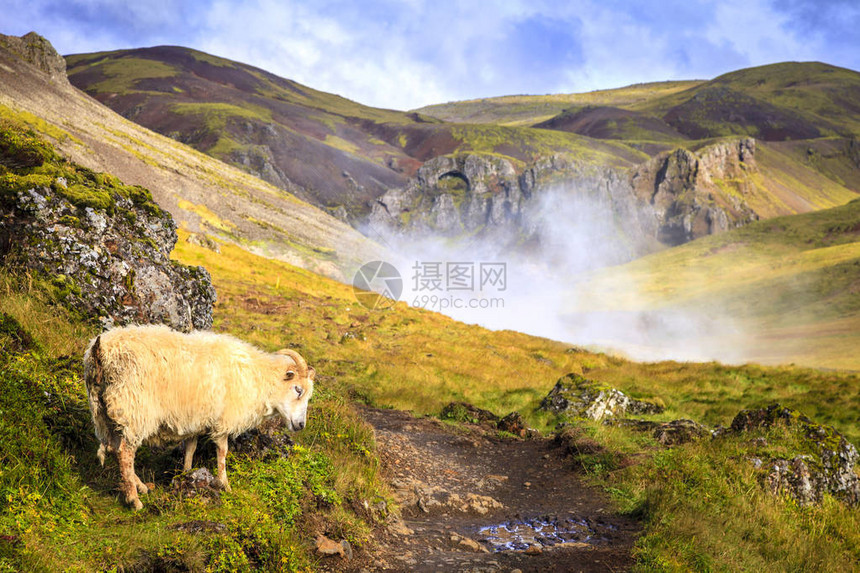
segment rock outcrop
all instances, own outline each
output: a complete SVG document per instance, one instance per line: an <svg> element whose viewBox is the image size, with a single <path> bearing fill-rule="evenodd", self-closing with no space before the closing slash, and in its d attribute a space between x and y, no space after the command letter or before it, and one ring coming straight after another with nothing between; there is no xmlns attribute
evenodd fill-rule
<svg viewBox="0 0 860 573"><path fill-rule="evenodd" d="M176 226L171 216L156 205L148 191L141 187L124 185L110 175L96 173L61 159L49 146L32 135L15 128L0 125L0 261L12 271L29 272L48 283L60 301L87 317L98 318L104 326L132 323L164 323L179 330L204 329L212 325L212 308L216 296L208 272L201 267L189 267L170 260L170 254L177 240Z"/></svg>
<svg viewBox="0 0 860 573"><path fill-rule="evenodd" d="M638 199L652 206L657 217L657 240L672 247L706 235L718 233L757 220L758 216L742 199L752 191L751 173L755 172L755 139L745 138L718 143L704 148L696 153L683 149L660 155L640 166L633 173L630 180Z"/></svg>
<svg viewBox="0 0 860 573"><path fill-rule="evenodd" d="M0 48L5 49L49 75L53 81L68 84L65 59L57 52L49 41L35 32L31 32L19 37L0 34Z"/></svg>
<svg viewBox="0 0 860 573"><path fill-rule="evenodd" d="M763 479L774 493L784 492L802 505L820 502L826 492L851 505L860 504L860 479L854 469L860 458L856 447L832 427L816 423L798 411L775 404L766 408L741 411L732 421L731 430L736 433L754 433L781 426L796 434L798 448L790 454L790 458L778 456L763 460L757 457L753 460L763 473Z"/></svg>
<svg viewBox="0 0 860 573"><path fill-rule="evenodd" d="M616 224L615 234L631 247L626 260L654 250L656 243L672 246L748 223L759 218L743 199L753 187L751 176L755 171L755 139L743 138L719 142L694 152L684 149L662 154L631 170L587 164L565 155L546 157L518 169L510 161L497 155L467 154L436 157L427 161L405 187L388 191L374 202L368 222L370 228L408 236L437 236L460 238L479 236L502 240L502 246L550 240L544 231L547 217L560 216L571 206L600 212L601 224Z"/></svg>
<svg viewBox="0 0 860 573"><path fill-rule="evenodd" d="M706 427L692 420L686 419L681 419L659 424L654 430L653 435L656 441L662 445L667 446L673 446L688 443L700 439L711 436L711 431Z"/></svg>
<svg viewBox="0 0 860 573"><path fill-rule="evenodd" d="M448 420L478 424L485 422L496 424L500 418L492 412L477 407L467 402L452 402L443 407L440 413L440 418L444 420Z"/></svg>
<svg viewBox="0 0 860 573"><path fill-rule="evenodd" d="M633 399L616 389L585 378L575 373L571 373L560 378L550 392L541 403L540 408L570 419L580 419L603 420L610 418L621 418L627 415L644 415L662 413L663 407L654 403Z"/></svg>

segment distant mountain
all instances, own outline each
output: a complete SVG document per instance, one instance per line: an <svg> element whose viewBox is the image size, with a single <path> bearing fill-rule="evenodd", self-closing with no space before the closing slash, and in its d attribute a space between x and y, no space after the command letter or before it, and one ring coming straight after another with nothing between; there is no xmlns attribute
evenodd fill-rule
<svg viewBox="0 0 860 573"><path fill-rule="evenodd" d="M503 234L511 244L529 244L534 223L526 204L550 186L569 185L615 190L628 213L633 194L655 221L642 221L647 243L671 245L763 218L824 208L846 202L860 189L860 171L854 158L858 128L857 96L860 74L823 64L780 64L735 72L710 81L666 82L581 94L541 96L513 96L429 106L411 113L375 109L277 77L263 70L185 48L161 47L68 56L70 82L126 117L263 178L362 228L409 234L437 234L452 238ZM688 179L664 183L661 172L680 148L688 155L718 143L718 137L757 138L749 169L731 169L731 178L718 160L698 176L690 155L680 163Z"/></svg>
<svg viewBox="0 0 860 573"><path fill-rule="evenodd" d="M65 77L65 63L44 38L32 33L20 38L0 35L0 117L23 123L51 140L62 153L79 164L99 172L110 172L129 184L138 184L150 189L159 205L171 212L178 224L191 231L202 232L243 244L254 250L327 275L343 278L368 259L380 256L381 248L341 222L283 190L123 118L70 85Z"/></svg>
<svg viewBox="0 0 860 573"><path fill-rule="evenodd" d="M729 73L708 81L651 83L579 94L539 96L514 96L455 102L421 108L417 112L446 121L530 126L571 131L605 139L665 141L666 124L677 130L676 139L700 139L731 135L744 135L767 141L780 141L826 137L856 138L860 133L860 73L818 62L798 63L789 62L751 68ZM594 130L592 121L571 122L578 115L594 115L598 112L609 123L618 120L623 123L635 118L642 124L638 131L609 129L602 132Z"/></svg>
<svg viewBox="0 0 860 573"><path fill-rule="evenodd" d="M123 116L264 179L312 203L352 219L368 214L375 198L392 188L402 187L426 160L457 152L492 152L524 163L546 154L575 152L596 159L603 153L618 163L631 164L641 160L633 150L589 141L574 134L560 136L537 130L450 125L424 115L371 108L336 95L321 92L254 67L185 48L162 46L149 48L67 56L69 79L73 84Z"/></svg>

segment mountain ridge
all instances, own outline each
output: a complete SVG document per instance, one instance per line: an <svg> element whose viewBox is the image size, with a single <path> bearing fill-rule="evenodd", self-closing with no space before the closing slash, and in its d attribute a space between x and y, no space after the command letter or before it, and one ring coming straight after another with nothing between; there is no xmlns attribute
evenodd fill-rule
<svg viewBox="0 0 860 573"><path fill-rule="evenodd" d="M391 188L402 187L425 161L444 154L474 151L501 153L517 161L529 161L547 153L566 152L607 154L628 165L642 159L634 149L568 134L526 129L449 125L419 113L376 109L278 77L264 70L185 48L159 47L67 56L70 82L125 116L268 180L323 208L355 218L368 214L373 200Z"/></svg>
<svg viewBox="0 0 860 573"><path fill-rule="evenodd" d="M68 56L71 81L120 113L285 188L363 230L381 225L402 232L435 232L435 225L417 224L428 217L443 221L444 236L457 239L456 229L495 228L501 219L485 199L449 193L437 186L438 178L421 176L421 167L445 159L483 163L490 173L497 158L507 162L518 179L546 160L560 167L556 181L575 180L583 169L599 166L620 171L616 178L634 177L673 154L691 154L722 139L756 137L762 160L759 169L738 179L704 176L697 192L701 208L680 202L682 212L658 214L659 219L711 217L692 213L735 204L728 221L707 227L719 231L750 220L829 207L849 200L860 188L860 169L854 169L850 154L853 132L835 129L836 121L785 107L796 99L814 102L822 109L835 106L847 117L854 113L842 96L860 89L860 74L824 64L780 64L728 73L714 79L651 83L589 93L545 96L507 96L421 108L410 113L375 109L280 78L263 70L182 47L158 47ZM513 185L501 179L483 186L491 201L510 203L505 197ZM385 218L402 193L413 194L404 211ZM456 176L470 187L484 185L455 169ZM798 78L808 69L815 72L814 79L800 86ZM703 234L687 230L678 236L688 240ZM479 118L482 106L492 107L488 116ZM455 115L462 105L471 110ZM735 216L749 210L754 216Z"/></svg>
<svg viewBox="0 0 860 573"><path fill-rule="evenodd" d="M76 162L96 171L109 171L130 184L138 184L150 189L158 203L172 213L178 224L194 231L216 235L230 241L240 242L257 251L330 276L346 277L367 258L378 257L382 249L346 225L286 192L121 117L64 81L56 81L53 76L5 49L0 50L0 114L22 122L51 139L62 152Z"/></svg>

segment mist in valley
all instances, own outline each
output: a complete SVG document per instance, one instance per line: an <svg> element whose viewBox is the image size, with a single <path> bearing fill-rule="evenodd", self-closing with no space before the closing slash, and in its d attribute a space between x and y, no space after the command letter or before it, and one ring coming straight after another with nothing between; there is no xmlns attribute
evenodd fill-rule
<svg viewBox="0 0 860 573"><path fill-rule="evenodd" d="M593 349L619 353L635 360L723 361L730 364L746 361L747 338L739 322L716 304L681 309L669 300L660 301L630 272L623 265L654 249L654 242L630 232L630 213L619 213L606 196L569 185L542 190L523 214L521 225L528 236L513 240L509 230L454 240L426 234L420 236L399 234L375 228L364 231L393 252L393 263L404 281L400 300L414 306L440 312L463 322L476 324L495 330L510 329ZM610 276L613 291L607 292L597 284L605 284ZM654 216L644 211L634 217Z"/></svg>

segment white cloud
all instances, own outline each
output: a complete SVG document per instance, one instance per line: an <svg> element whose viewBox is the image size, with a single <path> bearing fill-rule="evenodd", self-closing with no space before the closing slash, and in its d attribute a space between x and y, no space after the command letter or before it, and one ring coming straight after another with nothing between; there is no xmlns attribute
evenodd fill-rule
<svg viewBox="0 0 860 573"><path fill-rule="evenodd" d="M819 60L860 69L860 41L855 31L860 12L848 2L827 3L826 18L813 2L772 3L767 0L674 0L631 3L620 0L522 0L461 2L456 0L379 0L357 3L345 0L242 0L157 0L153 2L96 0L8 0L0 32L22 34L34 28L64 53L171 44L184 45L254 65L318 89L334 92L369 105L407 109L431 103L515 93L547 93L616 87L636 82L711 77L741 67L788 60Z"/></svg>

